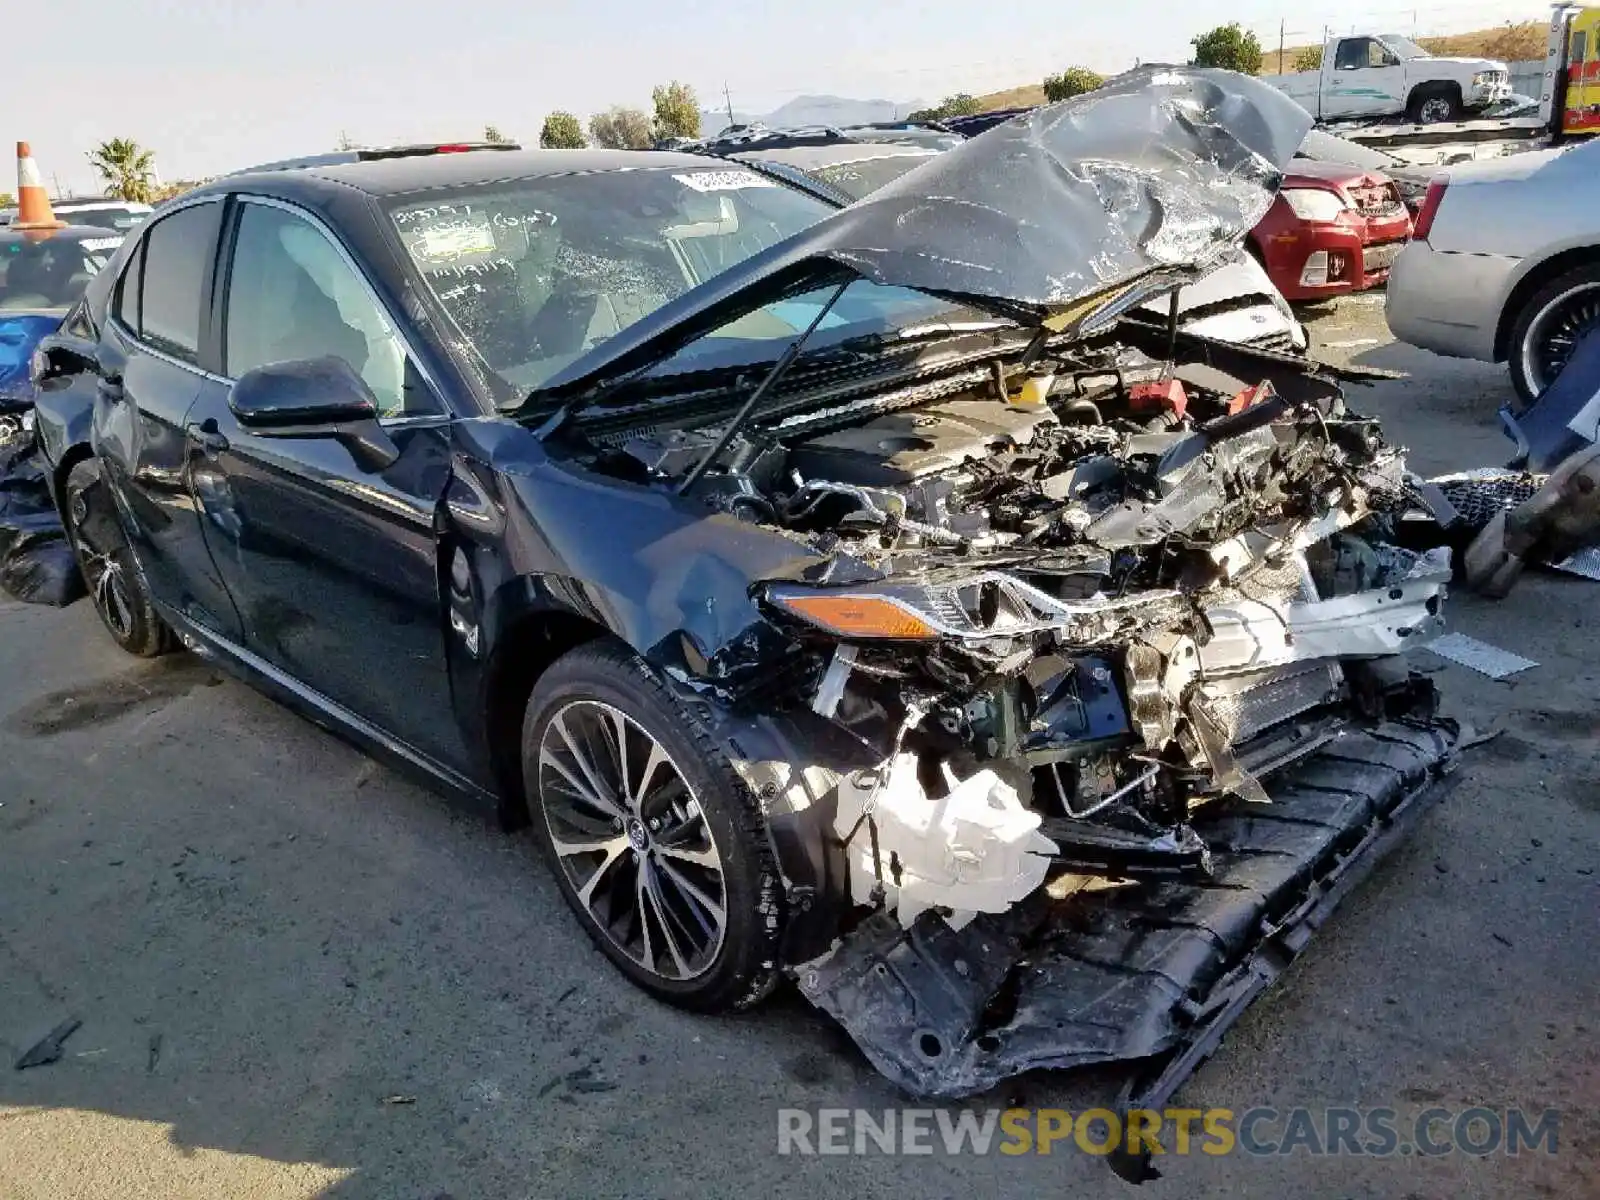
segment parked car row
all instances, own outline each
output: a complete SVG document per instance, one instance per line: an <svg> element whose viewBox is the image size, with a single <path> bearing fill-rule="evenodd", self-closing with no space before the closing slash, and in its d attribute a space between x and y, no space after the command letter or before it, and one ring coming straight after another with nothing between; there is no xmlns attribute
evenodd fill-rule
<svg viewBox="0 0 1600 1200"><path fill-rule="evenodd" d="M1359 145L1315 130L1308 133L1289 165L1277 199L1245 243L1255 262L1228 264L1206 283L1180 293L1180 308L1184 321L1208 320L1205 332L1227 339L1304 350L1304 333L1285 302L1322 300L1381 285L1411 232L1413 209L1422 199L1430 173ZM693 148L820 183L834 199L847 204L895 179L945 147L912 146L892 131L874 130L871 137L850 129L741 130L697 142ZM936 136L974 137L1008 120L1027 120L1034 108L946 121Z"/></svg>

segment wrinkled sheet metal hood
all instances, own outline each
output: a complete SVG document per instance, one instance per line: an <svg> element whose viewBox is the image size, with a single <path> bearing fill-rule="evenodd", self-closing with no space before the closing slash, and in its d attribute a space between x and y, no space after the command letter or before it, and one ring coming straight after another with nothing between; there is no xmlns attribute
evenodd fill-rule
<svg viewBox="0 0 1600 1200"><path fill-rule="evenodd" d="M935 293L1028 322L1088 331L1093 318L1113 315L1166 286L1192 278L1239 241L1263 216L1312 119L1296 102L1259 80L1229 71L1190 67L1147 66L1122 75L1096 91L1010 120L934 158L862 200L697 287L598 347L549 380L540 395L569 395L657 362L694 337L780 296L855 277Z"/></svg>

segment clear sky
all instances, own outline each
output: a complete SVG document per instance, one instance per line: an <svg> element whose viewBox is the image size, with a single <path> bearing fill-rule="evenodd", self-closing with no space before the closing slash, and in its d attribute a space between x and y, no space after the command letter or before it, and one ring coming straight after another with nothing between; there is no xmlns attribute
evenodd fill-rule
<svg viewBox="0 0 1600 1200"><path fill-rule="evenodd" d="M719 103L725 82L739 111L763 113L802 93L931 102L956 91L979 93L1036 81L1048 73L1079 62L1108 73L1145 61L1186 61L1193 34L1233 19L1255 30L1268 48L1276 45L1280 19L1287 19L1289 44L1319 40L1325 22L1339 31L1449 32L1548 14L1541 0L1457 0L1412 8L1397 0L1301 1L1277 0L810 0L782 5L738 0L112 0L37 0L24 21L8 14L0 108L0 146L30 139L44 175L77 192L96 186L84 153L107 137L129 137L154 150L163 180L212 175L264 160L332 149L342 132L365 144L478 137L486 121L533 145L545 112L558 107L586 115L618 102L648 108L651 85L675 78L693 85L706 108ZM10 162L0 170L0 191L13 188Z"/></svg>

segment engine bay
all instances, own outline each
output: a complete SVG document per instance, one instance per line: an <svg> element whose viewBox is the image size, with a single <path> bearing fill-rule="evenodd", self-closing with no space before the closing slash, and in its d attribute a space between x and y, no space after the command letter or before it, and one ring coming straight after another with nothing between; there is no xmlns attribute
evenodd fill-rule
<svg viewBox="0 0 1600 1200"><path fill-rule="evenodd" d="M1194 811L1227 795L1265 801L1262 780L1330 743L1354 723L1432 710L1432 686L1404 666L1403 652L1440 630L1449 554L1418 555L1392 543L1391 517L1415 499L1400 451L1386 445L1375 421L1348 410L1339 383L1313 363L1190 338L1168 359L1162 331L1124 325L1119 339L882 390L818 412L794 408L735 431L714 425L629 434L596 449L595 466L791 537L848 568L849 586L767 585L763 594L772 622L802 664L782 703L808 707L872 749L882 765L864 781L840 781L836 830L849 855L856 903L879 897L907 924L930 906L954 922L1005 909L1046 882L1204 876L1210 851L1190 825ZM926 827L930 803L951 818L940 831Z"/></svg>

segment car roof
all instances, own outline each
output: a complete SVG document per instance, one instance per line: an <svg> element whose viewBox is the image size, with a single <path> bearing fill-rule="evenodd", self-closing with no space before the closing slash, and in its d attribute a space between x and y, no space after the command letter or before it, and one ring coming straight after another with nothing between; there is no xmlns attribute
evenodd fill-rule
<svg viewBox="0 0 1600 1200"><path fill-rule="evenodd" d="M728 158L782 163L804 170L854 162L860 162L900 156L931 157L940 152L929 147L887 142L836 142L766 149L758 147L747 150L729 150Z"/></svg>
<svg viewBox="0 0 1600 1200"><path fill-rule="evenodd" d="M69 225L51 230L20 230L8 225L0 227L0 245L51 240L73 242L108 238L123 239L128 234L124 231L88 225Z"/></svg>
<svg viewBox="0 0 1600 1200"><path fill-rule="evenodd" d="M378 198L429 190L513 180L632 170L707 170L706 156L672 152L598 149L578 150L507 150L420 155L320 165L254 169L218 180L196 191L235 191L270 185L272 190L292 193L299 186L331 183L358 190Z"/></svg>

